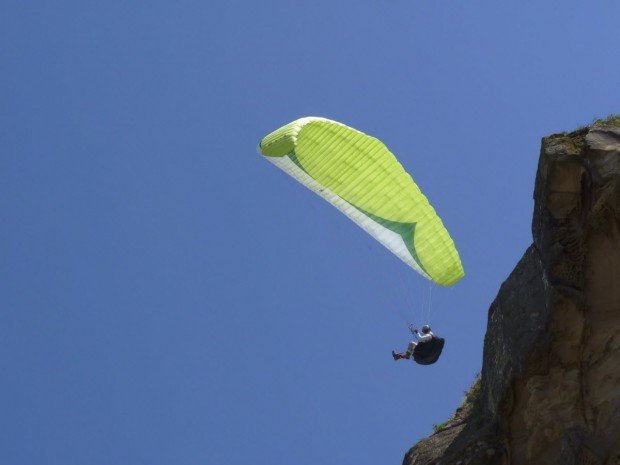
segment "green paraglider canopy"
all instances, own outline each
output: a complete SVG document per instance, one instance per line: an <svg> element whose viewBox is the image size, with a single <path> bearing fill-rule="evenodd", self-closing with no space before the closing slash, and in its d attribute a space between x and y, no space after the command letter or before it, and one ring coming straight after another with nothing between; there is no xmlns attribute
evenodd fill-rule
<svg viewBox="0 0 620 465"><path fill-rule="evenodd" d="M453 241L438 215L410 176L396 158L381 141L340 123L323 118L307 117L292 122L266 136L260 143L259 150L263 156L336 207L406 263L428 279L443 286L452 286L464 276L463 267Z"/></svg>

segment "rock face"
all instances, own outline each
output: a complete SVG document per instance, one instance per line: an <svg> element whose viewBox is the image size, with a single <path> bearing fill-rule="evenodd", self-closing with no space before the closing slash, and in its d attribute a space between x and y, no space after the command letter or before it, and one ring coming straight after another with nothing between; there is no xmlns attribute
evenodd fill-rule
<svg viewBox="0 0 620 465"><path fill-rule="evenodd" d="M442 429L417 444L406 454L403 465L591 465L620 465L620 126L612 120L571 132L543 138L534 195L533 242L501 288L489 311L481 377L457 412Z"/></svg>

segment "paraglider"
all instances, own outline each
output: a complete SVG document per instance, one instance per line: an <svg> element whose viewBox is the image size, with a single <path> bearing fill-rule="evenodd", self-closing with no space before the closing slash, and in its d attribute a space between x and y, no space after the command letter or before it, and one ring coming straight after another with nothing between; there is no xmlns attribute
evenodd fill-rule
<svg viewBox="0 0 620 465"><path fill-rule="evenodd" d="M413 269L434 283L444 286L452 286L464 276L462 264L453 241L438 215L410 176L396 158L381 141L336 121L318 117L305 117L292 122L265 136L259 144L259 152L268 160L337 208ZM416 350L412 351L414 359L420 363L426 363L442 351L434 349L431 355L419 355L416 359ZM417 344L419 354L439 345L432 336L428 342Z"/></svg>
<svg viewBox="0 0 620 465"><path fill-rule="evenodd" d="M410 325L410 330L417 340L410 342L406 351L402 353L397 353L392 350L392 355L395 361L402 359L409 359L413 356L414 361L422 365L429 365L434 363L439 359L445 343L444 339L437 336L432 332L430 326L424 325L422 328L421 333Z"/></svg>

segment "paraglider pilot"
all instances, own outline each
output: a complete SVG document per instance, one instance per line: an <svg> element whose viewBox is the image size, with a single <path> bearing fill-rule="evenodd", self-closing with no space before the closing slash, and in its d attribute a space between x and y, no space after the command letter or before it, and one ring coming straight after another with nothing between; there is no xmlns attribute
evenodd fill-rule
<svg viewBox="0 0 620 465"><path fill-rule="evenodd" d="M433 340L434 335L431 330L430 326L426 325L422 327L421 333L411 325L409 328L412 333L417 339L409 343L406 351L402 353L397 353L394 351L392 351L392 355L394 360L405 359L410 359L417 345L427 343Z"/></svg>

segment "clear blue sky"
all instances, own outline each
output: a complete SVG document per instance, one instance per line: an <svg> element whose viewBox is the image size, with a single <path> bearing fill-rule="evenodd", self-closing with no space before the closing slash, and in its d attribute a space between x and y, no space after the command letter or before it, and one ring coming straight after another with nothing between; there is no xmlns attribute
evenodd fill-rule
<svg viewBox="0 0 620 465"><path fill-rule="evenodd" d="M0 463L15 465L233 464L360 465L399 464L406 449L449 416L480 369L487 309L499 287L531 241L532 192L541 136L567 130L620 110L620 61L617 54L619 2L474 2L388 1L304 2L267 0L259 2L4 1L0 9L0 216L0 370ZM391 360L390 350L404 348L409 337L400 315L424 312L429 286L338 212L256 155L256 147L263 134L306 114L330 117L381 138L399 157L443 217L460 250L467 276L457 287L432 291L432 324L448 341L441 361L428 369Z"/></svg>

